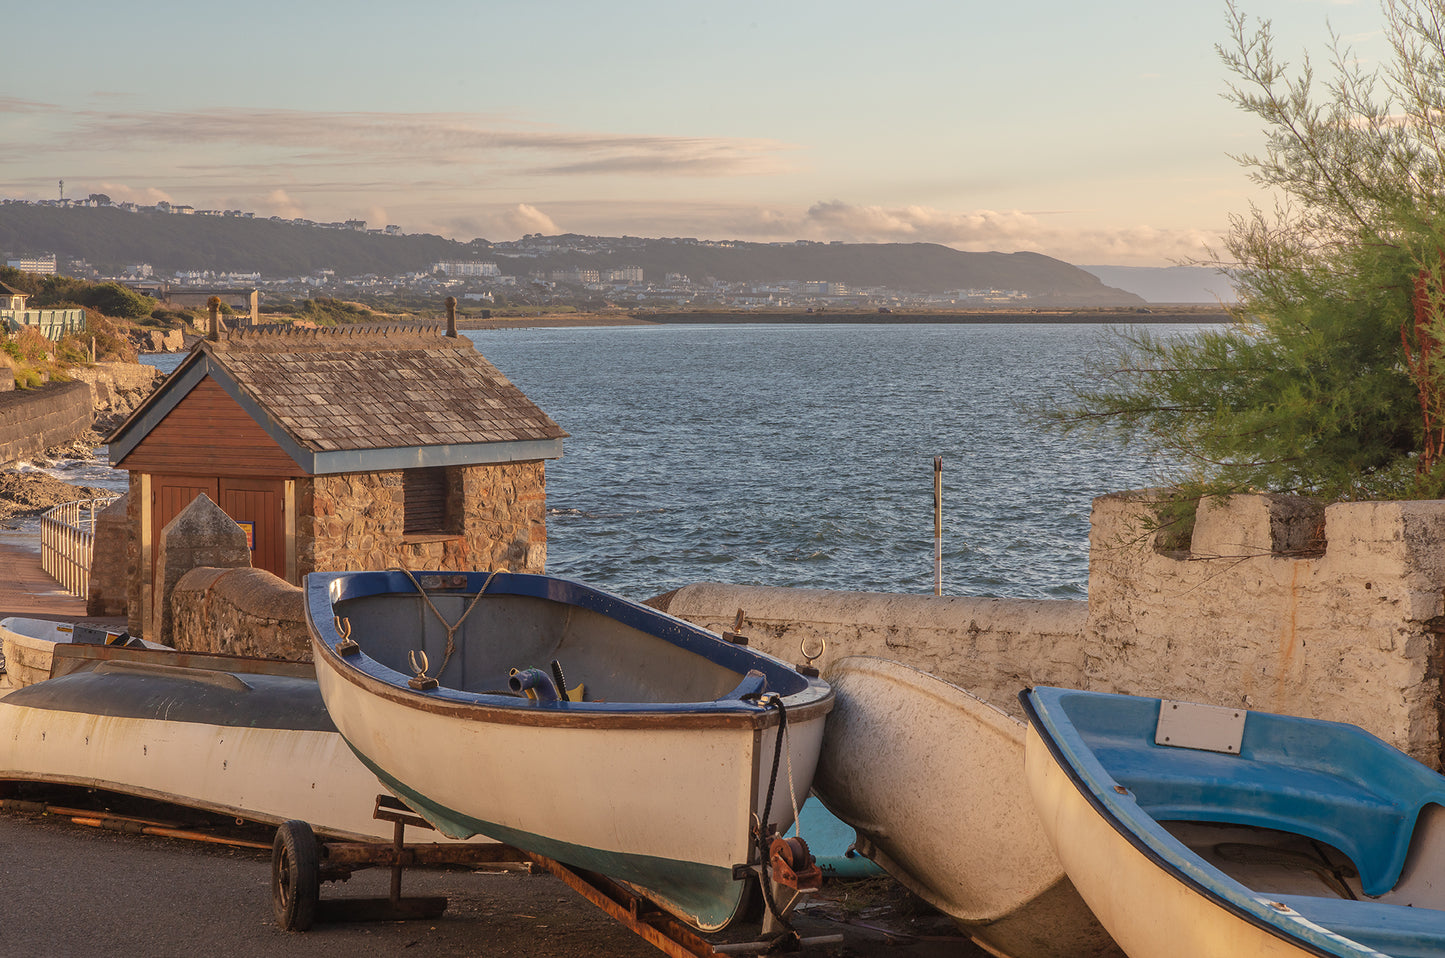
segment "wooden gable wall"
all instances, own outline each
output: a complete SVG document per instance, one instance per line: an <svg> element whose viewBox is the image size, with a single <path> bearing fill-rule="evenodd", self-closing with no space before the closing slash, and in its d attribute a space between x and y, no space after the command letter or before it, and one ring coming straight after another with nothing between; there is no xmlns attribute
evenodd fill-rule
<svg viewBox="0 0 1445 958"><path fill-rule="evenodd" d="M207 476L294 477L305 475L304 471L220 385L207 375L145 437L116 467L127 470L154 474L178 474Z"/></svg>

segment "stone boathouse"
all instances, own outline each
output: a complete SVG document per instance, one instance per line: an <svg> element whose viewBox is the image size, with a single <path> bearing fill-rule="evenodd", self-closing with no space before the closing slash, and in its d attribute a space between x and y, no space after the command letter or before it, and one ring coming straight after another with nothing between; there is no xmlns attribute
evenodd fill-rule
<svg viewBox="0 0 1445 958"><path fill-rule="evenodd" d="M126 520L130 543L128 614L133 635L154 621L158 550L163 527L204 493L244 529L253 565L298 586L309 571L406 567L543 572L546 556L544 461L561 457L565 432L476 350L470 340L441 334L439 327L354 327L314 330L262 327L199 343L183 363L108 439L111 464L130 473Z"/></svg>

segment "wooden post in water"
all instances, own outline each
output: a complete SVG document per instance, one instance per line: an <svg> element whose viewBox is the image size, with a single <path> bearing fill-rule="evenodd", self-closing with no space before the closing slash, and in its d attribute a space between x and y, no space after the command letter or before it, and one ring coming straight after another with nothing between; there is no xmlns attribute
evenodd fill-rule
<svg viewBox="0 0 1445 958"><path fill-rule="evenodd" d="M934 459L934 503L935 507L934 538L934 595L942 596L942 457L937 455Z"/></svg>

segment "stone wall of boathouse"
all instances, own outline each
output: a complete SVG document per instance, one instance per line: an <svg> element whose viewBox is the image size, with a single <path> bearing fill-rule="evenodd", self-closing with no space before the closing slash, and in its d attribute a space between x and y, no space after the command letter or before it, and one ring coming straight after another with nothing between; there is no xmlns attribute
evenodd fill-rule
<svg viewBox="0 0 1445 958"><path fill-rule="evenodd" d="M304 590L264 570L249 568L201 568L189 570L177 583L170 596L173 645L180 650L311 662L310 643L304 616Z"/></svg>
<svg viewBox="0 0 1445 958"><path fill-rule="evenodd" d="M1150 527L1148 496L1121 493L1096 499L1091 516L1089 600L1072 602L909 596L695 584L652 601L673 614L721 632L739 627L755 646L792 662L827 641L819 666L849 654L883 655L935 674L1018 716L1017 691L1030 685L1055 685L1167 697L1349 722L1363 727L1432 767L1441 767L1442 666L1445 654L1445 502L1355 502L1319 507L1293 497L1248 495L1203 502L1187 540Z"/></svg>
<svg viewBox="0 0 1445 958"><path fill-rule="evenodd" d="M303 572L398 568L485 571L504 568L509 571L541 573L546 565L545 463L540 461L494 465L448 466L448 528L445 532L407 535L404 531L403 475L401 471L324 475L298 481L297 564Z"/></svg>

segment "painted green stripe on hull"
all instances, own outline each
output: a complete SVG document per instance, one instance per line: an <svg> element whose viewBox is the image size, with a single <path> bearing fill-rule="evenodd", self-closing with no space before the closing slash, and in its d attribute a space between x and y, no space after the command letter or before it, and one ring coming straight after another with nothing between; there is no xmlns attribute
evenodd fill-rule
<svg viewBox="0 0 1445 958"><path fill-rule="evenodd" d="M353 746L352 751L387 787L450 838L464 838L480 834L509 845L638 886L678 916L707 932L725 929L738 912L746 885L733 877L731 868L604 850L569 843L487 822L439 805L379 768Z"/></svg>

